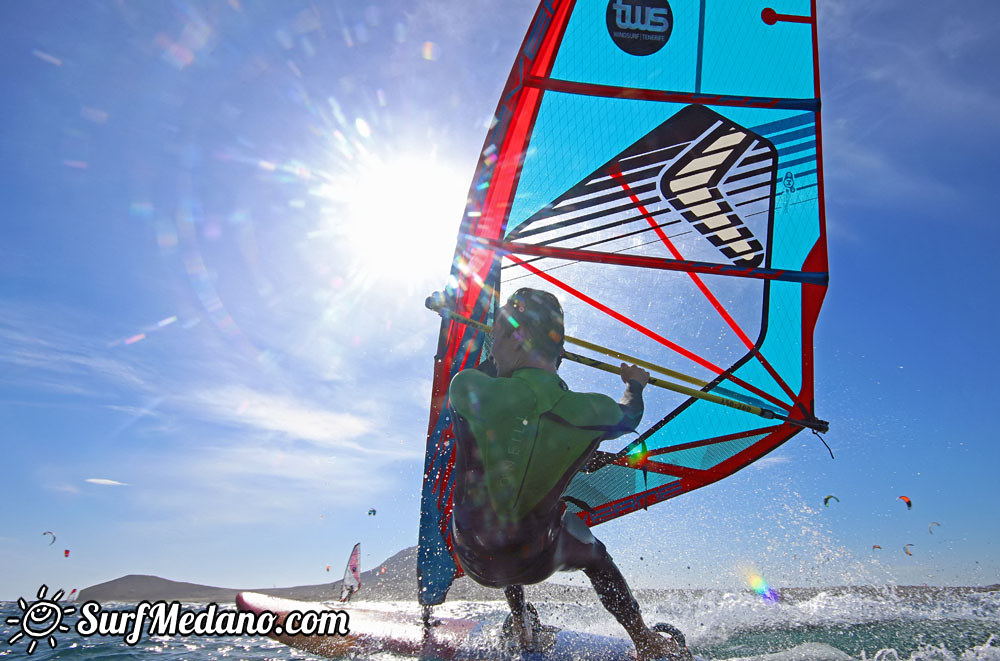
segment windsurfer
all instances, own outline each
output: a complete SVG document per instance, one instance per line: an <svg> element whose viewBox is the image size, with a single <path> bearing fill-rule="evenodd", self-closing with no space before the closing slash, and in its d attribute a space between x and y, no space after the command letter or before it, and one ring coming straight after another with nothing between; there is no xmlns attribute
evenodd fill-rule
<svg viewBox="0 0 1000 661"><path fill-rule="evenodd" d="M621 364L621 379L628 385L619 404L603 394L572 392L557 374L563 343L563 312L556 297L544 291L524 288L514 293L499 313L492 334L491 358L478 368L463 370L452 379L449 392L457 443L452 528L455 552L466 574L480 584L503 589L512 614L507 622L525 650L537 648L539 627L528 620L535 611L525 600L523 585L541 582L557 571L584 570L604 606L627 631L635 645L640 660L658 658L691 659L684 645L655 632L645 625L638 604L606 548L576 515L567 513L562 497L572 477L587 465L600 442L634 431L643 414L642 393L650 374L635 365Z"/></svg>

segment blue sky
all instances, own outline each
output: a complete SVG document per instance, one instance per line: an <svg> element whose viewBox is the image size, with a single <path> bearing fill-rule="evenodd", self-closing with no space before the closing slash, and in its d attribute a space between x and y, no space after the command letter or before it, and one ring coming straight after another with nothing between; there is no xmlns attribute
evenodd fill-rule
<svg viewBox="0 0 1000 661"><path fill-rule="evenodd" d="M134 572L227 587L287 586L335 580L357 540L368 566L415 542L436 320L422 302L446 277L465 198L488 122L536 3L478 0L244 3L235 1L159 3L39 2L4 5L0 60L4 97L0 206L0 427L4 524L0 530L0 600L33 594L41 583L71 590ZM777 586L871 582L985 584L1000 582L1000 528L992 508L998 451L991 422L998 358L992 248L1000 237L992 197L1000 91L995 73L1000 7L986 0L942 6L900 2L820 2L824 143L831 285L817 331L817 401L836 460L812 436L800 435L759 463L721 483L596 529L635 586L745 588L745 573L756 570Z"/></svg>

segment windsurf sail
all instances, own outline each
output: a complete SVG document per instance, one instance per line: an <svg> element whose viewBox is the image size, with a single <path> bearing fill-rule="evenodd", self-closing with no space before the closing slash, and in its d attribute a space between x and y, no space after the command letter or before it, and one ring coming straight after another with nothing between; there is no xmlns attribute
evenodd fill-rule
<svg viewBox="0 0 1000 661"><path fill-rule="evenodd" d="M353 548L347 563L343 579L340 602L348 602L352 595L360 589L361 585L360 562L360 543L357 543Z"/></svg>
<svg viewBox="0 0 1000 661"><path fill-rule="evenodd" d="M683 373L701 394L749 404L746 410L676 391L647 388L646 415L639 437L602 453L606 466L571 481L567 508L593 526L717 481L763 457L803 429L824 430L827 424L815 417L812 336L828 282L823 191L816 11L813 0L543 0L537 9L506 84L476 170L460 230L445 300L453 314L489 326L508 295L523 285L551 291L561 299L569 334L661 365L670 378ZM454 446L446 392L452 376L488 356L488 335L479 327L444 314L435 362L422 496L418 562L419 598L424 606L440 603L460 569L452 553L451 524ZM621 382L575 363L564 363L560 372L573 389L616 394Z"/></svg>

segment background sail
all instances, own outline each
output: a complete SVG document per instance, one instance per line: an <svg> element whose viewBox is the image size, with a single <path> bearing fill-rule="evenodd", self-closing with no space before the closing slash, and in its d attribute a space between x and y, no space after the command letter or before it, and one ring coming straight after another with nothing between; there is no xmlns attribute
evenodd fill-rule
<svg viewBox="0 0 1000 661"><path fill-rule="evenodd" d="M715 0L585 0L541 3L508 81L480 160L459 237L450 292L457 313L488 323L506 295L524 285L557 293L566 311L567 332L700 379L704 391L743 401L790 418L787 423L664 391L648 392L642 433L609 466L574 479L567 494L588 507L568 506L592 526L723 478L763 456L802 429L794 421L813 421L812 333L827 283L814 5L807 1L781 2L781 13L768 10L770 3ZM419 568L422 604L439 603L458 570L450 550L450 506L453 445L445 398L450 377L481 360L483 337L470 328L444 320L436 362L421 517ZM573 389L615 392L621 382L566 363L561 372Z"/></svg>
<svg viewBox="0 0 1000 661"><path fill-rule="evenodd" d="M360 543L357 543L353 548L346 566L343 581L342 588L341 601L346 601L355 592L359 589L361 584L360 563Z"/></svg>

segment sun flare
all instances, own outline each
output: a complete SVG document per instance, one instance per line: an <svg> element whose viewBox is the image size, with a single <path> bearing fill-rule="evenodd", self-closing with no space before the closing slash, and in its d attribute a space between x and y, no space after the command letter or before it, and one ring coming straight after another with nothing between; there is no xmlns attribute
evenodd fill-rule
<svg viewBox="0 0 1000 661"><path fill-rule="evenodd" d="M352 264L353 270L367 282L389 286L423 283L428 280L444 281L448 274L460 220L464 209L468 180L458 170L431 157L410 154L387 160L372 157L348 174L339 176L325 187L320 194L332 203L324 212L324 226L336 239L338 253Z"/></svg>

